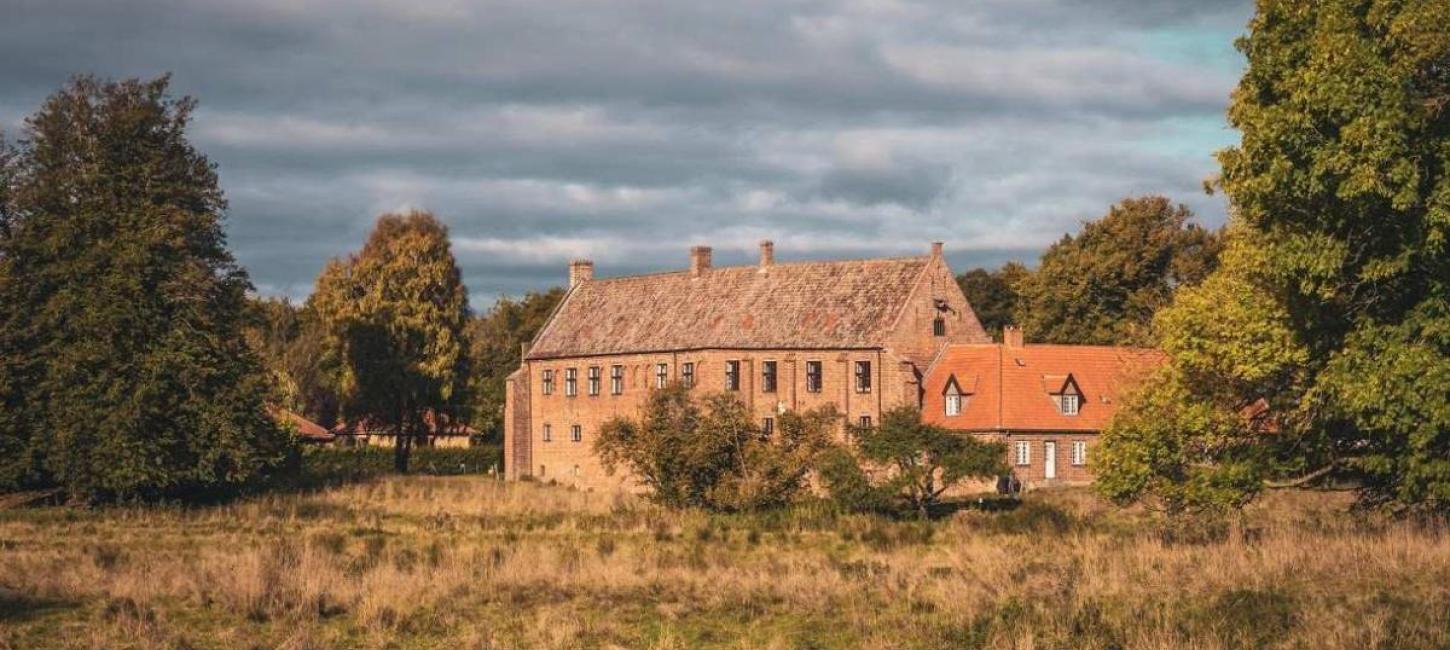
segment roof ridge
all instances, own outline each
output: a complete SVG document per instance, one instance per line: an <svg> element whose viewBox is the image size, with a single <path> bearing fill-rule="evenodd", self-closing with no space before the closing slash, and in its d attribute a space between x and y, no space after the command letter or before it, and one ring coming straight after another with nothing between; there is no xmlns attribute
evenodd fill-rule
<svg viewBox="0 0 1450 650"><path fill-rule="evenodd" d="M908 256L839 259L825 260L796 260L775 262L768 268L815 265L850 264L858 264L878 262L930 261L930 255ZM593 278L587 282L599 283L673 275L690 274L690 269L675 269L620 276L597 278ZM758 264L741 264L726 266L712 266L705 270L704 274L720 271L749 270L755 270L761 268Z"/></svg>

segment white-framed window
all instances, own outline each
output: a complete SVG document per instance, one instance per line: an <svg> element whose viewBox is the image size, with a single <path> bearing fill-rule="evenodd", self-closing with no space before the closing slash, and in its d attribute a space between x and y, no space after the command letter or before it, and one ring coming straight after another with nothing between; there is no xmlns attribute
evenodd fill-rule
<svg viewBox="0 0 1450 650"><path fill-rule="evenodd" d="M554 381L554 370L550 369L546 369L542 371L542 383L541 381L542 393L545 395L550 395L553 393Z"/></svg>
<svg viewBox="0 0 1450 650"><path fill-rule="evenodd" d="M867 393L871 392L872 382L871 361L856 361L854 365L855 371L855 390L859 393Z"/></svg>
<svg viewBox="0 0 1450 650"><path fill-rule="evenodd" d="M948 393L945 397L945 414L948 416L957 416L961 414L962 406L962 395L954 393Z"/></svg>
<svg viewBox="0 0 1450 650"><path fill-rule="evenodd" d="M542 442L551 442L552 438L552 432L551 425L547 423L543 425L542 432Z"/></svg>
<svg viewBox="0 0 1450 650"><path fill-rule="evenodd" d="M772 360L762 361L761 391L765 393L774 393L777 389L777 362Z"/></svg>
<svg viewBox="0 0 1450 650"><path fill-rule="evenodd" d="M872 421L872 417L868 415L859 416L858 423L858 427L868 429L873 426Z"/></svg>
<svg viewBox="0 0 1450 650"><path fill-rule="evenodd" d="M668 383L669 371L669 367L667 363L658 363L656 366L656 387L662 389L666 387Z"/></svg>
<svg viewBox="0 0 1450 650"><path fill-rule="evenodd" d="M622 394L624 383L624 367L621 365L613 365L611 368L611 395L618 395Z"/></svg>
<svg viewBox="0 0 1450 650"><path fill-rule="evenodd" d="M689 388L694 386L695 374L695 364L692 362L686 362L681 365L682 381L685 387Z"/></svg>
<svg viewBox="0 0 1450 650"><path fill-rule="evenodd" d="M732 391L736 391L740 390L740 361L736 360L730 360L725 362L725 377L724 384L725 390Z"/></svg>
<svg viewBox="0 0 1450 650"><path fill-rule="evenodd" d="M1015 443L1016 459L1016 465L1021 466L1029 466L1031 463L1031 441L1018 441Z"/></svg>
<svg viewBox="0 0 1450 650"><path fill-rule="evenodd" d="M572 397L577 395L577 368L569 368L565 370L565 396Z"/></svg>
<svg viewBox="0 0 1450 650"><path fill-rule="evenodd" d="M588 394L591 396L596 396L600 394L602 369L598 366L592 366L588 368L587 380L588 378Z"/></svg>
<svg viewBox="0 0 1450 650"><path fill-rule="evenodd" d="M576 443L582 441L582 429L581 425L571 425L571 441Z"/></svg>
<svg viewBox="0 0 1450 650"><path fill-rule="evenodd" d="M1082 466L1086 464L1087 456L1087 445L1085 441L1073 441L1071 447L1071 464L1075 466Z"/></svg>
<svg viewBox="0 0 1450 650"><path fill-rule="evenodd" d="M822 361L806 361L806 388L808 392L816 393L822 390Z"/></svg>
<svg viewBox="0 0 1450 650"><path fill-rule="evenodd" d="M1070 393L1065 393L1059 396L1060 412L1064 415L1077 415L1079 411L1080 401L1079 395Z"/></svg>

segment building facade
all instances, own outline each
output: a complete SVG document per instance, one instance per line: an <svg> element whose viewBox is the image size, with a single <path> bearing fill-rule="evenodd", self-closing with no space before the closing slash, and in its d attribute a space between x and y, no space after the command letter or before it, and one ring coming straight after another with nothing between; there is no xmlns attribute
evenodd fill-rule
<svg viewBox="0 0 1450 650"><path fill-rule="evenodd" d="M592 449L599 428L614 417L636 417L652 391L677 381L708 392L736 391L763 427L770 428L780 413L832 405L854 423L876 422L882 412L901 404L920 405L926 366L951 344L984 344L990 342L942 256L941 244L933 244L928 256L848 261L775 263L773 244L762 241L758 265L714 268L709 247L693 247L687 271L595 280L592 262L571 262L569 292L524 353L521 367L507 379L505 415L505 471L509 478L533 477L591 489L637 489L627 474L607 475Z"/></svg>
<svg viewBox="0 0 1450 650"><path fill-rule="evenodd" d="M1092 457L1099 435L1116 411L1121 397L1166 360L1160 351L1147 349L1105 346L1053 345L1025 345L1020 330L1008 327L1002 344L946 345L928 369L923 384L922 412L925 421L963 432L1005 442L1013 477L1024 487L1084 484L1093 481Z"/></svg>

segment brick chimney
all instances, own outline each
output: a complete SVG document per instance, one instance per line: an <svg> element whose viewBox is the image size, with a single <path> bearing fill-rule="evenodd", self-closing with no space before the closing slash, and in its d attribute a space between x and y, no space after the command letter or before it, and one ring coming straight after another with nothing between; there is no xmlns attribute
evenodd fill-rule
<svg viewBox="0 0 1450 650"><path fill-rule="evenodd" d="M1023 334L1020 328L1013 325L1006 325L1003 329L1003 342L1009 347L1018 348L1023 347L1024 343Z"/></svg>
<svg viewBox="0 0 1450 650"><path fill-rule="evenodd" d="M584 259L575 259L569 263L569 286L571 289L582 283L593 279L593 274L594 266L592 261Z"/></svg>
<svg viewBox="0 0 1450 650"><path fill-rule="evenodd" d="M943 250L944 246L943 242L938 241L936 242L932 242L931 247L931 256L934 258L940 258L943 254Z"/></svg>
<svg viewBox="0 0 1450 650"><path fill-rule="evenodd" d="M774 264L774 243L770 240L762 240L759 244L760 256L759 265L761 270L765 271Z"/></svg>
<svg viewBox="0 0 1450 650"><path fill-rule="evenodd" d="M690 273L692 277L697 277L707 270L711 267L712 251L711 247L707 246L695 246L690 249Z"/></svg>

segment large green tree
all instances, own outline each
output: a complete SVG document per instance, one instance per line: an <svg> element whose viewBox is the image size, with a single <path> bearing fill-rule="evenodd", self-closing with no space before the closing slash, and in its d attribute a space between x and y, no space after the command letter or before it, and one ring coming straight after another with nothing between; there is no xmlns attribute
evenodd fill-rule
<svg viewBox="0 0 1450 650"><path fill-rule="evenodd" d="M0 486L61 485L75 498L96 499L159 496L245 481L284 456L290 440L265 413L271 383L242 337L249 281L226 248L221 219L226 206L213 165L188 143L185 133L195 102L168 95L168 79L111 82L81 76L49 98L26 122L25 138L0 166L0 318Z"/></svg>
<svg viewBox="0 0 1450 650"><path fill-rule="evenodd" d="M1101 219L1087 223L1078 235L1066 235L1046 251L1037 270L1018 282L1017 315L1027 340L1048 343L1125 345L1149 343L1151 336L1151 321L1156 311L1169 303L1178 287L1199 283L1215 266L1219 247L1218 236L1191 222L1192 211L1161 196L1146 196L1121 200Z"/></svg>
<svg viewBox="0 0 1450 650"><path fill-rule="evenodd" d="M256 298L250 301L251 320L246 337L257 351L273 377L278 389L277 401L279 405L305 416L330 429L338 421L340 405L331 377L324 370L323 325L314 309L299 307L286 298Z"/></svg>
<svg viewBox="0 0 1450 650"><path fill-rule="evenodd" d="M868 478L874 489L896 497L924 519L948 489L968 479L989 479L1008 474L1005 442L988 442L922 421L920 411L910 406L900 406L883 413L879 424L872 426L853 426L850 430L861 458L867 466L884 470L874 482ZM848 465L835 467L825 475L825 481L834 494L843 485L859 485L862 481L849 477L869 475Z"/></svg>
<svg viewBox="0 0 1450 650"><path fill-rule="evenodd" d="M532 340L564 295L564 289L554 288L542 293L529 292L520 301L506 297L499 298L488 312L471 320L468 325L469 353L471 366L472 400L471 424L477 429L491 436L502 436L502 416L506 377L520 367L522 346Z"/></svg>
<svg viewBox="0 0 1450 650"><path fill-rule="evenodd" d="M330 261L320 275L309 304L324 324L324 366L334 374L346 420L354 424L383 427L394 431L396 470L406 473L412 446L431 424L456 416L465 402L468 370L465 329L469 315L466 294L451 248L446 227L428 212L382 215L360 253Z"/></svg>
<svg viewBox="0 0 1450 650"><path fill-rule="evenodd" d="M1151 462L1164 438L1127 419L1109 428L1099 460L1112 496L1121 500L1187 495L1186 506L1211 507L1241 503L1269 485L1304 485L1337 478L1357 484L1366 502L1443 511L1450 507L1450 273L1450 175L1450 3L1439 0L1289 2L1261 0L1248 34L1237 42L1249 63L1229 110L1229 120L1242 134L1241 144L1220 152L1220 185L1232 202L1231 244L1221 269L1201 287L1183 293L1159 321L1164 347L1172 359L1168 377L1185 401L1212 410L1211 417L1169 420L1176 414L1163 411L1159 426L1175 429L1192 456L1185 472ZM1194 482L1224 489L1184 492ZM1139 463L1115 462L1137 456Z"/></svg>
<svg viewBox="0 0 1450 650"><path fill-rule="evenodd" d="M1017 323L1018 287L1032 272L1019 262L1007 262L996 272L981 268L973 269L957 276L957 281L984 329L999 340L1003 327Z"/></svg>

